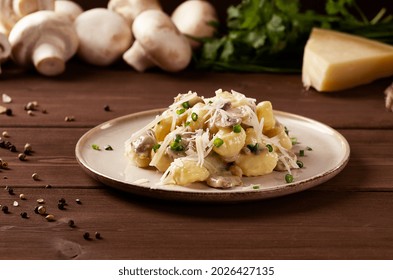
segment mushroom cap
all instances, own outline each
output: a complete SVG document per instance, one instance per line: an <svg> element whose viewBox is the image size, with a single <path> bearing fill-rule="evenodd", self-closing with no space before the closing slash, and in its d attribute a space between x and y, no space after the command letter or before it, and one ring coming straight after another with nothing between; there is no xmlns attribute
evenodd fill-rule
<svg viewBox="0 0 393 280"><path fill-rule="evenodd" d="M105 66L110 64L117 60L131 45L133 38L130 27L122 16L110 10L102 8L95 8L84 12L77 17L74 23L79 39L79 43L78 54L80 58L91 64Z"/></svg>
<svg viewBox="0 0 393 280"><path fill-rule="evenodd" d="M198 38L205 38L214 36L215 28L209 24L209 22L218 21L217 13L213 5L207 1L201 0L189 0L180 4L172 13L171 18L174 23L177 27L183 34ZM200 43L190 38L188 38L193 48L198 47Z"/></svg>
<svg viewBox="0 0 393 280"><path fill-rule="evenodd" d="M67 17L72 21L74 21L78 15L79 16L83 11L83 10L81 6L75 2L68 0L56 0L54 4L54 11L61 14L66 16Z"/></svg>
<svg viewBox="0 0 393 280"><path fill-rule="evenodd" d="M159 67L164 70L171 72L179 71L187 67L192 58L192 51L187 39L184 35L182 35L171 20L170 17L160 10L148 10L141 13L134 21L132 28L135 38L143 48L146 55Z"/></svg>
<svg viewBox="0 0 393 280"><path fill-rule="evenodd" d="M108 3L108 9L114 11L124 17L131 26L136 17L142 12L146 10L153 9L160 10L162 9L160 5L158 0L110 0Z"/></svg>
<svg viewBox="0 0 393 280"><path fill-rule="evenodd" d="M9 36L9 40L12 47L12 56L16 63L25 66L31 64L34 52L39 46L48 42L56 46L62 53L62 58L66 61L72 57L76 52L78 45L78 39L73 24L66 18L59 15L53 11L47 11L45 10L32 13L24 17L15 24Z"/></svg>

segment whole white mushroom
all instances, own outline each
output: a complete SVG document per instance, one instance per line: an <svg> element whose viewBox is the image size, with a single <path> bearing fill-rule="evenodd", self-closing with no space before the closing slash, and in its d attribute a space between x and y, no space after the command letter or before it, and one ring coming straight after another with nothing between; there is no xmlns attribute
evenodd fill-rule
<svg viewBox="0 0 393 280"><path fill-rule="evenodd" d="M78 45L78 39L73 24L67 18L60 16L53 11L39 11L30 14L24 17L15 24L9 36L9 41L12 48L12 57L18 65L26 66L33 64L38 72L47 76L53 76L61 74L65 69L65 64L76 52Z"/></svg>
<svg viewBox="0 0 393 280"><path fill-rule="evenodd" d="M82 7L78 4L75 2L68 0L56 0L54 3L54 11L69 18L69 20L74 21L83 11Z"/></svg>
<svg viewBox="0 0 393 280"><path fill-rule="evenodd" d="M173 72L179 71L187 67L190 62L192 55L192 51L187 39L176 27L168 15L159 10L147 10L137 16L132 26L132 30L136 40L130 49L124 53L123 58L128 64L138 71L142 72L151 67L156 66L166 71Z"/></svg>
<svg viewBox="0 0 393 280"><path fill-rule="evenodd" d="M208 38L213 36L216 29L209 23L218 21L217 13L213 5L207 1L201 0L188 0L180 4L172 13L171 18L174 23L179 30L184 34L190 36L189 41L191 45L194 49L200 46L200 42L193 39L190 37L199 38Z"/></svg>
<svg viewBox="0 0 393 280"><path fill-rule="evenodd" d="M91 64L101 66L106 66L111 64L121 57L122 54L129 48L132 43L133 39L131 28L123 17L116 13L110 10L102 8L95 8L84 12L75 19L74 24L78 35L79 41L78 55L83 60Z"/></svg>
<svg viewBox="0 0 393 280"><path fill-rule="evenodd" d="M108 3L108 9L112 10L124 17L129 24L131 26L136 17L142 12L151 9L162 10L158 0L110 0Z"/></svg>

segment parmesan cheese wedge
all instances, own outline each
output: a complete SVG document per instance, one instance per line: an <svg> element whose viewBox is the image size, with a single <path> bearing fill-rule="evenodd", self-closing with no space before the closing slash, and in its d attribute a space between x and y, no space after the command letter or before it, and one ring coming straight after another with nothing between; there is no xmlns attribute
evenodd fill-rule
<svg viewBox="0 0 393 280"><path fill-rule="evenodd" d="M302 77L303 85L307 88L312 87L319 91L338 91L369 83L379 78L388 77L393 75L393 46L364 38L335 31L315 28L312 31L305 48L303 60Z"/></svg>

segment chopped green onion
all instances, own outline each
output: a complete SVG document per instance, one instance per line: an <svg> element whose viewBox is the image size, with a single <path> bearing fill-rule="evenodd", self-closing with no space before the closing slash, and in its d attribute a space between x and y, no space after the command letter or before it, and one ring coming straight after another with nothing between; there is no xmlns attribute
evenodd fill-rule
<svg viewBox="0 0 393 280"><path fill-rule="evenodd" d="M155 152L162 146L159 144L155 144L152 149L153 149L154 153Z"/></svg>
<svg viewBox="0 0 393 280"><path fill-rule="evenodd" d="M289 138L291 139L292 145L298 144L297 143L297 139L298 138L294 137Z"/></svg>
<svg viewBox="0 0 393 280"><path fill-rule="evenodd" d="M266 148L267 148L269 152L273 152L273 148L272 145L268 144L267 143Z"/></svg>
<svg viewBox="0 0 393 280"><path fill-rule="evenodd" d="M305 153L304 154L304 150L299 150L299 156L303 157Z"/></svg>
<svg viewBox="0 0 393 280"><path fill-rule="evenodd" d="M188 101L182 103L182 107L186 109L190 108L190 105Z"/></svg>
<svg viewBox="0 0 393 280"><path fill-rule="evenodd" d="M189 126L191 123L192 122L188 121L185 123L185 127Z"/></svg>
<svg viewBox="0 0 393 280"><path fill-rule="evenodd" d="M313 149L312 148L307 146L306 148L308 151L312 151Z"/></svg>
<svg viewBox="0 0 393 280"><path fill-rule="evenodd" d="M259 189L260 187L257 185L255 185L251 188L255 189Z"/></svg>
<svg viewBox="0 0 393 280"><path fill-rule="evenodd" d="M234 126L233 127L233 132L238 133L242 132L241 131L241 126L242 125L238 124Z"/></svg>
<svg viewBox="0 0 393 280"><path fill-rule="evenodd" d="M95 150L100 150L100 149L99 145L95 144L92 144L92 148Z"/></svg>
<svg viewBox="0 0 393 280"><path fill-rule="evenodd" d="M194 112L191 114L191 117L193 121L197 121L198 119L198 114Z"/></svg>
<svg viewBox="0 0 393 280"><path fill-rule="evenodd" d="M288 183L292 183L294 178L293 177L291 174L286 174L285 177L285 181Z"/></svg>
<svg viewBox="0 0 393 280"><path fill-rule="evenodd" d="M289 131L287 127L285 125L284 129L286 134L289 135Z"/></svg>
<svg viewBox="0 0 393 280"><path fill-rule="evenodd" d="M259 145L257 142L256 144L252 145L254 144L249 144L248 143L247 148L251 150L251 152L256 153L257 153L259 149Z"/></svg>
<svg viewBox="0 0 393 280"><path fill-rule="evenodd" d="M224 141L220 138L215 138L213 142L214 146L218 148L219 147L222 145L223 145Z"/></svg>
<svg viewBox="0 0 393 280"><path fill-rule="evenodd" d="M181 140L181 135L177 134L174 141L177 143L179 143Z"/></svg>
<svg viewBox="0 0 393 280"><path fill-rule="evenodd" d="M170 149L174 151L183 151L184 149L184 147L179 143L175 141L173 141L170 145Z"/></svg>
<svg viewBox="0 0 393 280"><path fill-rule="evenodd" d="M296 162L299 168L303 168L304 165L302 161L298 160Z"/></svg>
<svg viewBox="0 0 393 280"><path fill-rule="evenodd" d="M183 114L186 110L185 108L184 108L180 108L182 109L179 109L175 112L179 115Z"/></svg>

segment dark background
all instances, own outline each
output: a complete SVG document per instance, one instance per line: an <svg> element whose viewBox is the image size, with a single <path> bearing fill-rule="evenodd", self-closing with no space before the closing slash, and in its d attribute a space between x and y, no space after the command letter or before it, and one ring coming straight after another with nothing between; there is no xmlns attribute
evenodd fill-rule
<svg viewBox="0 0 393 280"><path fill-rule="evenodd" d="M356 2L361 8L369 17L373 17L382 7L386 8L390 14L393 14L393 0L379 0L375 1L369 0L357 0ZM226 15L226 10L230 5L234 5L239 4L242 0L228 0L222 1L210 1L217 9L220 21L225 21ZM322 12L326 1L318 0L300 0L301 7L305 9L311 9L316 10ZM85 9L90 9L96 7L106 7L109 0L98 0L94 1L88 0L74 0L78 3ZM163 8L167 13L171 13L176 7L176 6L185 1L177 0L163 0L158 2L160 2Z"/></svg>

